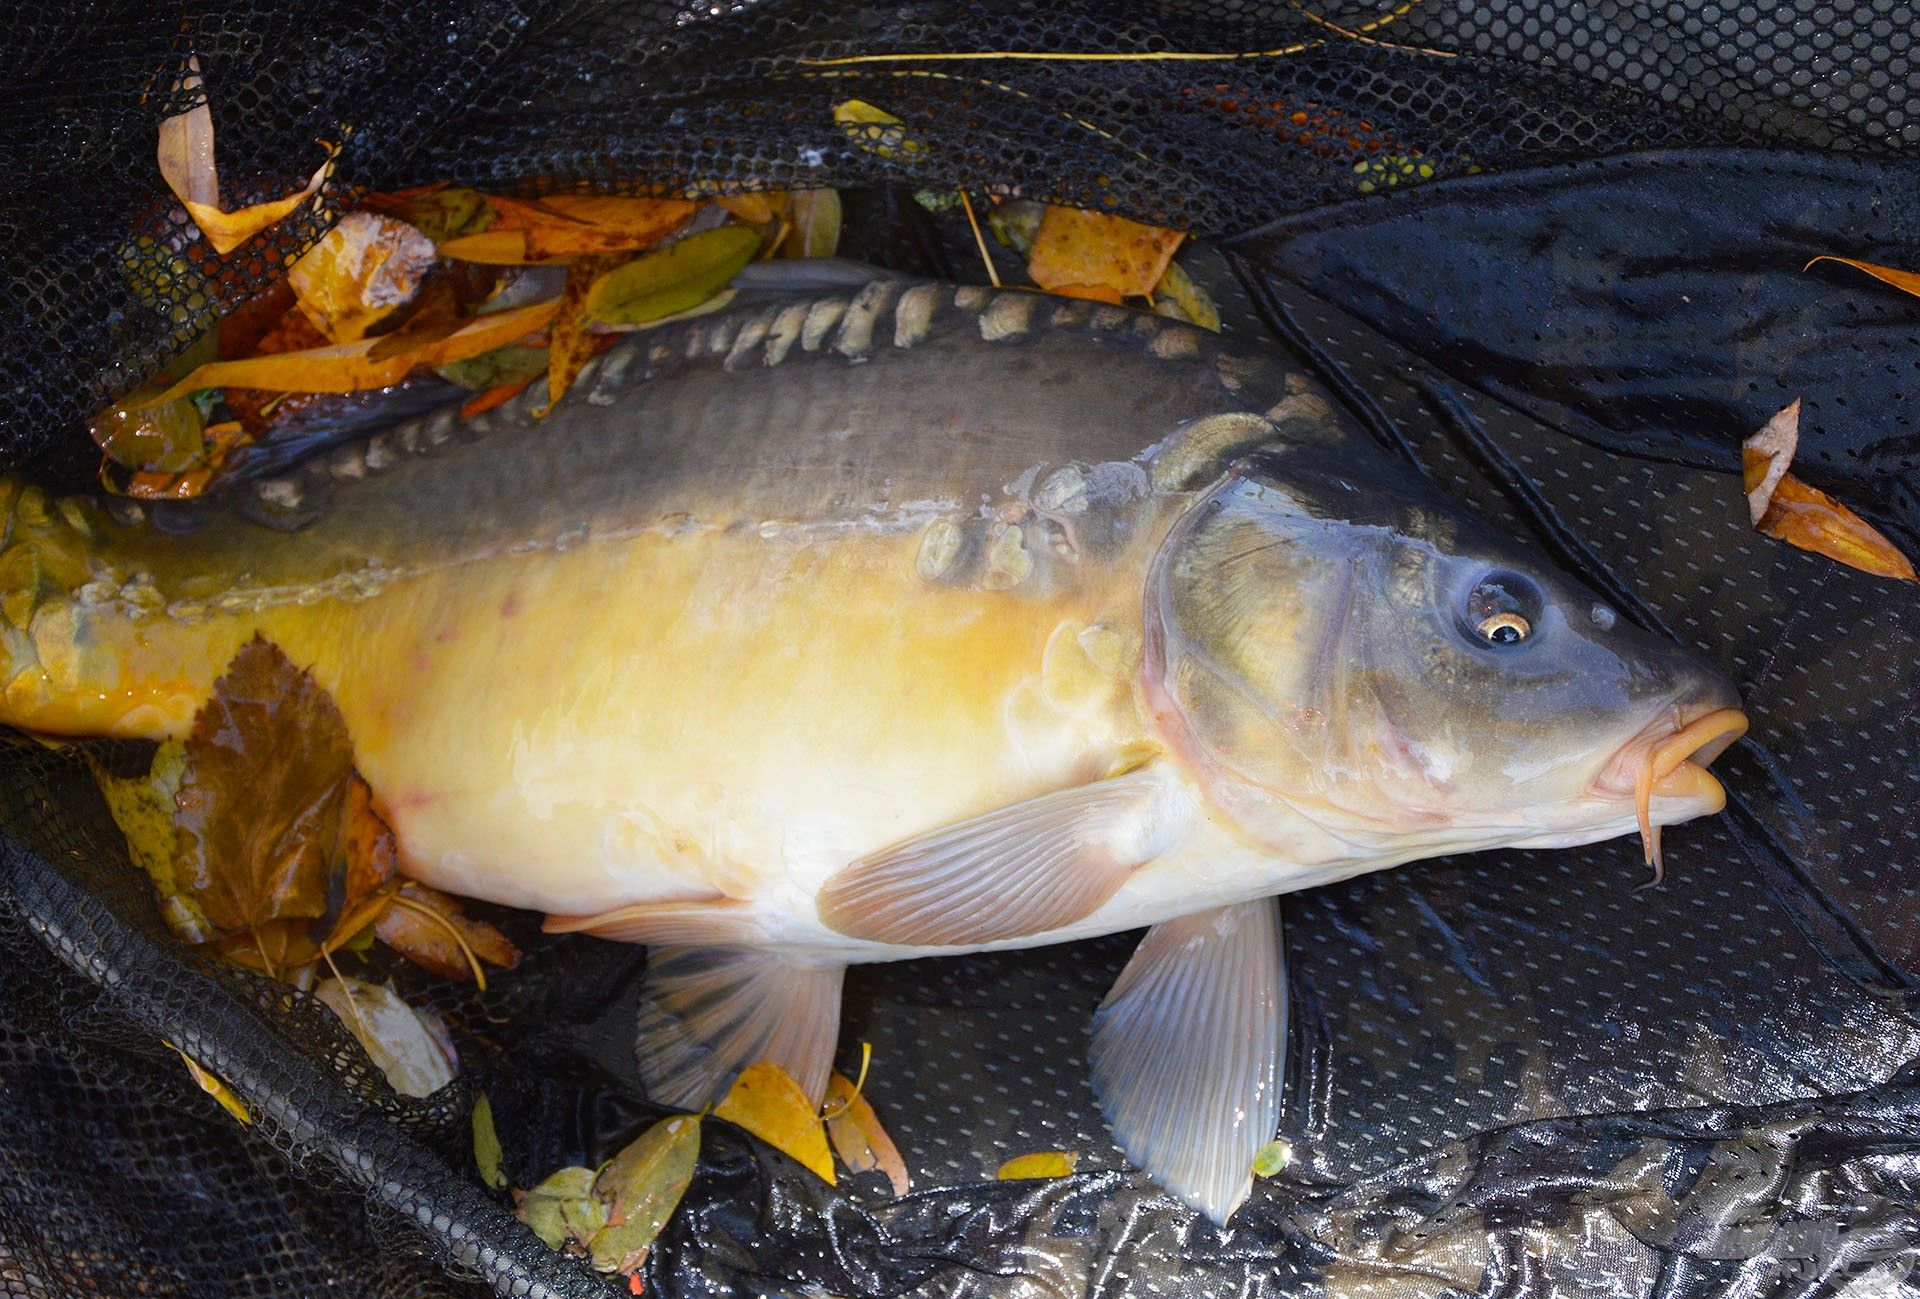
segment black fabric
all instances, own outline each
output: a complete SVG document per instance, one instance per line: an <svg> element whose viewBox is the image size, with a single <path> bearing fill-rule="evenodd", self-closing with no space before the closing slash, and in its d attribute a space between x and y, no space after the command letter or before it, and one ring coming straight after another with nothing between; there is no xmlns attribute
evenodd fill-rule
<svg viewBox="0 0 1920 1299"><path fill-rule="evenodd" d="M1790 395L1807 396L1807 472L1896 527L1913 525L1913 309L1881 286L1798 264L1820 250L1914 263L1913 15L1907 6L1419 3L1356 38L1387 6L800 6L248 3L166 6L25 3L0 15L17 97L0 122L5 461L77 484L96 466L77 419L244 297L359 187L455 179L491 186L885 182L848 193L848 253L914 272L983 279L965 221L926 214L915 188L1016 189L1248 240L1191 259L1237 332L1277 334L1437 484L1576 569L1629 616L1704 651L1742 684L1754 731L1724 758L1729 813L1668 833L1668 883L1650 892L1631 846L1444 858L1285 900L1294 1018L1282 1128L1295 1157L1221 1233L1126 1169L1086 1082L1087 1023L1131 940L852 971L840 1066L875 1045L868 1092L915 1172L916 1193L896 1202L872 1174L830 1189L741 1133L710 1122L700 1172L645 1273L655 1293L901 1295L1798 1295L1915 1293L1920 1241L1920 891L1920 616L1913 595L1752 533L1730 448ZM655 1116L632 1077L637 950L512 926L529 959L482 994L402 969L375 970L446 1019L462 1054L461 1080L424 1102L394 1097L328 1013L299 994L201 959L169 938L75 751L19 740L0 753L0 1295L597 1295L623 1292L534 1241L472 1169L468 1106L488 1094L515 1185L616 1150ZM151 168L153 130L189 46L205 65L230 192L259 198L310 172L317 139L346 140L333 206L143 299L123 269L128 231L182 237ZM1299 52L1227 63L960 62L812 69L797 57L910 50L1279 50ZM853 96L901 115L925 153L887 160L849 146L829 110ZM1077 1151L1082 1172L1055 1183L994 1183L1001 1159L1040 1148ZM192 1085L171 1042L218 1071L254 1112L244 1129Z"/></svg>

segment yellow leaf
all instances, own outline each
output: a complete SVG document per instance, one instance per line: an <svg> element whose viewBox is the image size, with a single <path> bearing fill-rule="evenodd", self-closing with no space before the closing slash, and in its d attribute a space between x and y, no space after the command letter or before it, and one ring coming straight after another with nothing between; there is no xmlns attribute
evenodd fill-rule
<svg viewBox="0 0 1920 1299"><path fill-rule="evenodd" d="M886 159L911 163L924 158L927 152L924 145L909 136L900 119L864 101L847 99L833 108L833 118L856 147Z"/></svg>
<svg viewBox="0 0 1920 1299"><path fill-rule="evenodd" d="M411 301L437 260L434 245L426 236L404 221L359 211L345 217L291 266L287 278L301 312L332 342L349 342L363 337L370 327Z"/></svg>
<svg viewBox="0 0 1920 1299"><path fill-rule="evenodd" d="M519 229L490 229L449 239L438 244L439 255L452 259L487 265L524 265L547 264L566 261L565 257L534 258L527 251L526 231Z"/></svg>
<svg viewBox="0 0 1920 1299"><path fill-rule="evenodd" d="M612 324L638 324L695 308L718 293L751 259L760 246L760 234L744 226L728 225L686 237L599 276L586 297L585 311L592 320Z"/></svg>
<svg viewBox="0 0 1920 1299"><path fill-rule="evenodd" d="M484 1184L495 1189L504 1189L509 1183L503 1168L504 1153L496 1131L489 1097L482 1091L475 1103L471 1119L475 1163Z"/></svg>
<svg viewBox="0 0 1920 1299"><path fill-rule="evenodd" d="M160 745L145 776L123 779L112 776L96 763L92 770L114 820L126 839L131 860L149 875L160 898L162 913L171 930L189 944L206 942L218 932L195 901L182 891L176 854L175 797L185 770L185 745L177 739Z"/></svg>
<svg viewBox="0 0 1920 1299"><path fill-rule="evenodd" d="M799 1084L778 1064L764 1062L751 1065L742 1071L713 1112L714 1117L730 1121L795 1159L831 1186L836 1180L824 1125Z"/></svg>
<svg viewBox="0 0 1920 1299"><path fill-rule="evenodd" d="M1862 271L1909 294L1920 296L1920 273L1897 269L1853 259L1828 255L1823 255L1814 258L1807 263L1804 270L1821 261L1833 261Z"/></svg>
<svg viewBox="0 0 1920 1299"><path fill-rule="evenodd" d="M910 1176L895 1144L885 1130L872 1107L851 1080L836 1072L831 1077L827 1093L826 1111L833 1116L825 1122L834 1149L851 1172L859 1173L877 1169L885 1173L896 1195L905 1195L911 1188Z"/></svg>
<svg viewBox="0 0 1920 1299"><path fill-rule="evenodd" d="M715 196L714 202L740 220L755 225L763 225L775 221L786 209L786 194L779 191L771 191L721 195Z"/></svg>
<svg viewBox="0 0 1920 1299"><path fill-rule="evenodd" d="M383 387L399 382L416 365L440 365L462 360L505 345L549 323L559 304L558 298L479 317L442 339L424 342L417 350L375 361L367 354L381 341L378 337L323 347L207 363L151 399L154 404L191 392L215 387L240 387L275 391L340 392Z"/></svg>
<svg viewBox="0 0 1920 1299"><path fill-rule="evenodd" d="M698 210L699 205L688 200L617 196L573 195L527 201L493 197L487 200L497 219L487 229L441 242L439 254L458 260L497 265L537 264L568 260L577 256L646 249L674 231Z"/></svg>
<svg viewBox="0 0 1920 1299"><path fill-rule="evenodd" d="M1221 329L1221 318L1210 296L1185 270L1177 261L1171 261L1152 292L1156 314L1182 320L1216 332Z"/></svg>
<svg viewBox="0 0 1920 1299"><path fill-rule="evenodd" d="M570 1240L584 1244L607 1224L607 1206L594 1192L595 1170L582 1166L570 1166L555 1171L528 1192L516 1192L516 1216L553 1249L564 1249Z"/></svg>
<svg viewBox="0 0 1920 1299"><path fill-rule="evenodd" d="M285 218L320 190L333 164L335 151L329 150L328 156L302 189L286 197L230 212L223 210L214 152L214 133L210 109L204 100L199 106L163 120L159 126L157 160L163 178L214 249L223 255ZM185 92L201 88L201 77L197 56L189 56L187 71L177 87Z"/></svg>
<svg viewBox="0 0 1920 1299"><path fill-rule="evenodd" d="M194 1081L232 1116L243 1125L250 1126L253 1121L251 1114L247 1107L222 1080L176 1047L176 1053L180 1055Z"/></svg>
<svg viewBox="0 0 1920 1299"><path fill-rule="evenodd" d="M1065 1177L1074 1173L1079 1157L1077 1153L1050 1151L1017 1156L1003 1163L997 1171L998 1180L1044 1179Z"/></svg>
<svg viewBox="0 0 1920 1299"><path fill-rule="evenodd" d="M792 228L782 248L783 255L794 258L821 258L835 256L840 236L842 221L842 204L837 191L829 188L793 191L790 198Z"/></svg>
<svg viewBox="0 0 1920 1299"><path fill-rule="evenodd" d="M1798 398L1743 443L1743 479L1755 528L1763 533L1811 553L1817 553L1871 575L1906 581L1918 581L1913 564L1890 540L1834 498L1798 479L1786 469L1797 449L1800 403Z"/></svg>
<svg viewBox="0 0 1920 1299"><path fill-rule="evenodd" d="M571 386L573 379L603 341L587 332L587 305L592 291L613 263L611 258L590 255L577 260L570 268L552 325L547 374L547 395L545 403L532 411L536 418L543 417L562 399Z"/></svg>
<svg viewBox="0 0 1920 1299"><path fill-rule="evenodd" d="M1145 225L1118 216L1049 205L1037 231L1029 258L1029 273L1038 286L1052 291L1064 285L1101 286L1123 297L1145 295L1163 278L1175 250L1185 236L1180 232Z"/></svg>
<svg viewBox="0 0 1920 1299"><path fill-rule="evenodd" d="M1256 1153L1252 1165L1252 1172L1255 1177L1268 1178L1277 1174L1288 1166L1292 1157L1292 1148L1290 1143L1282 1138L1264 1144Z"/></svg>

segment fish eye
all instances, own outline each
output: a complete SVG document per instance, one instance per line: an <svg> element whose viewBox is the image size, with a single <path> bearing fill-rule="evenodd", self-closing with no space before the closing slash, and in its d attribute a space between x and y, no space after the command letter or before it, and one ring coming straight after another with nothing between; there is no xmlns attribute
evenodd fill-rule
<svg viewBox="0 0 1920 1299"><path fill-rule="evenodd" d="M1542 598L1538 588L1529 580L1517 574L1498 572L1483 577L1469 592L1463 612L1463 628L1479 644L1498 647L1518 645L1531 637L1541 610Z"/></svg>

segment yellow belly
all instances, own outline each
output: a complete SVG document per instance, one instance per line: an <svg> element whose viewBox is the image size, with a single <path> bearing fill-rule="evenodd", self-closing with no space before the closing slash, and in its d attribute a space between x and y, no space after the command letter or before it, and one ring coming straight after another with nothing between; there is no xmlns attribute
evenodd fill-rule
<svg viewBox="0 0 1920 1299"><path fill-rule="evenodd" d="M256 630L278 644L336 698L352 734L358 763L394 824L412 874L457 892L564 913L587 913L638 901L725 896L808 910L820 881L853 858L930 827L1103 774L1143 738L1131 687L1138 660L1139 576L1130 562L1042 589L989 590L929 583L914 571L919 534L855 530L791 537L714 529L692 536L657 533L469 563L400 580L368 600L323 600L189 623L93 614L45 668L37 693L16 685L14 719L51 730L180 735L226 661Z"/></svg>

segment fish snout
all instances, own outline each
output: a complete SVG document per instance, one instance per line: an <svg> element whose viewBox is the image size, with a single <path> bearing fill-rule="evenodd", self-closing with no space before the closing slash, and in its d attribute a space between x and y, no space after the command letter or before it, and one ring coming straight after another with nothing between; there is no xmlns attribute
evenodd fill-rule
<svg viewBox="0 0 1920 1299"><path fill-rule="evenodd" d="M1661 825L1719 812L1726 804L1726 789L1707 767L1746 732L1750 724L1738 693L1730 681L1714 673L1672 706L1671 711L1631 739L1604 768L1594 791L1604 796L1631 796L1643 842L1645 862L1654 868L1656 881L1661 875ZM1662 800L1660 821L1656 823L1654 799Z"/></svg>

